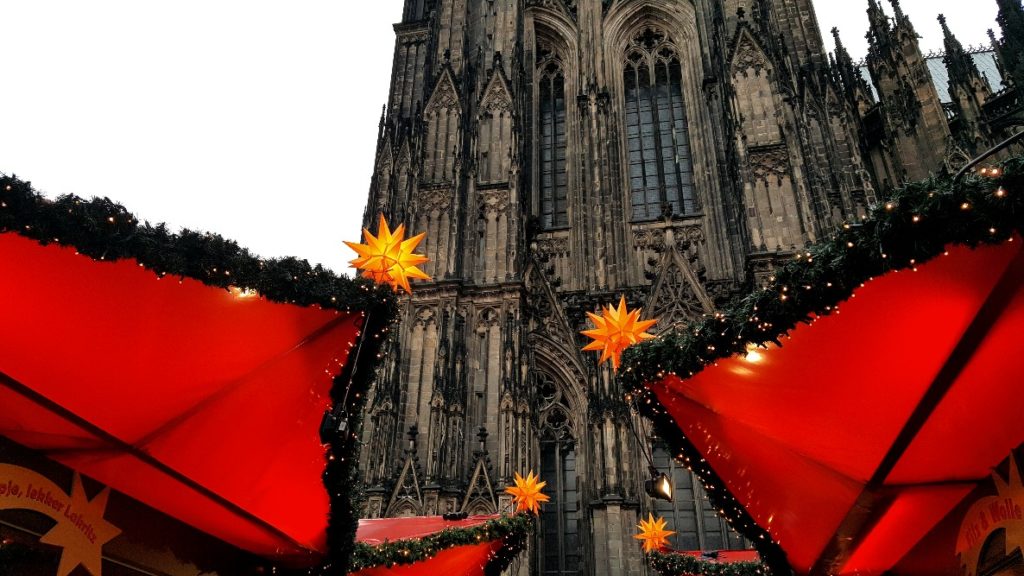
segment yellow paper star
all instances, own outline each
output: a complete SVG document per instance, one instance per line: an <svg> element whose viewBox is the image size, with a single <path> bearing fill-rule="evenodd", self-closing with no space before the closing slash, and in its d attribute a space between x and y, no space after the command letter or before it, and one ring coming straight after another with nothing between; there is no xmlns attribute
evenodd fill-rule
<svg viewBox="0 0 1024 576"><path fill-rule="evenodd" d="M620 300L618 308L611 306L605 308L602 316L587 312L588 316L597 328L581 332L584 335L595 340L582 349L586 351L598 351L602 352L600 364L611 358L614 367L617 371L620 365L622 352L629 347L640 342L656 337L645 332L657 323L657 320L640 321L641 310L628 311L624 296Z"/></svg>
<svg viewBox="0 0 1024 576"><path fill-rule="evenodd" d="M635 536L636 539L643 541L643 548L646 553L654 552L669 546L668 537L676 533L672 531L665 530L667 523L665 519L660 516L656 521L652 514L649 514L649 520L645 522L642 518L638 527L642 530L640 534Z"/></svg>
<svg viewBox="0 0 1024 576"><path fill-rule="evenodd" d="M350 262L351 266L362 271L362 276L371 279L378 284L389 283L397 292L400 287L411 294L409 279L431 280L429 276L417 267L429 261L427 257L413 252L426 235L420 234L406 241L404 224L400 225L393 233L382 213L379 220L378 236L374 236L369 230L364 228L363 233L366 244L344 242L358 254L358 258Z"/></svg>
<svg viewBox="0 0 1024 576"><path fill-rule="evenodd" d="M539 514L540 504L550 501L550 497L542 493L541 489L546 486L546 482L539 482L539 476L535 476L532 470L525 479L516 472L514 481L515 485L506 488L505 492L513 496L513 502L516 507L515 512L530 511L535 514Z"/></svg>

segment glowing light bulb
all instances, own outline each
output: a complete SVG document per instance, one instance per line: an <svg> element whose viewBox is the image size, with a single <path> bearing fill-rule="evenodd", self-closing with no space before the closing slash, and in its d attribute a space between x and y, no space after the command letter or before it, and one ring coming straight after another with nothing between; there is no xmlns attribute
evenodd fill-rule
<svg viewBox="0 0 1024 576"><path fill-rule="evenodd" d="M747 346L746 351L745 360L750 363L755 364L763 362L765 358L761 351L757 346L751 344Z"/></svg>

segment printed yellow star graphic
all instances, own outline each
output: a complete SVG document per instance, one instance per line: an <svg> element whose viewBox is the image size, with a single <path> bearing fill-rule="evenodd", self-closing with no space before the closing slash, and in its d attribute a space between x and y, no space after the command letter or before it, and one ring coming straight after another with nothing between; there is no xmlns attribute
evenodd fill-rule
<svg viewBox="0 0 1024 576"><path fill-rule="evenodd" d="M429 261L427 257L413 252L426 235L422 234L406 240L404 223L392 232L383 213L379 219L378 235L374 236L367 228L363 230L365 244L344 242L360 256L349 263L352 267L362 271L362 276L370 279L379 284L389 283L397 292L400 287L411 294L410 279L431 280L429 276L417 267Z"/></svg>
<svg viewBox="0 0 1024 576"><path fill-rule="evenodd" d="M70 506L64 513L64 517L48 532L39 539L41 543L55 545L63 548L58 569L57 576L68 576L77 566L81 565L94 576L101 576L102 547L122 531L105 520L104 515L110 492L110 488L105 488L89 502L80 477L76 472L74 478Z"/></svg>
<svg viewBox="0 0 1024 576"><path fill-rule="evenodd" d="M535 514L539 514L540 504L550 501L550 497L542 493L541 489L546 486L546 482L539 482L539 476L535 476L531 470L525 480L520 474L516 473L514 480L515 485L506 488L505 492L513 496L513 501L516 513L524 511L530 511Z"/></svg>
<svg viewBox="0 0 1024 576"><path fill-rule="evenodd" d="M617 308L609 306L604 309L602 317L592 313L586 313L597 328L580 332L595 341L583 348L583 351L597 351L602 352L600 364L611 358L615 371L620 367L622 352L631 346L643 341L656 338L645 331L657 324L657 320L640 321L641 309L629 311L623 295Z"/></svg>
<svg viewBox="0 0 1024 576"><path fill-rule="evenodd" d="M654 519L653 514L649 514L648 522L641 519L638 526L642 532L634 538L643 541L643 548L645 553L655 552L669 546L668 537L676 533L672 531L665 530L667 523L664 518Z"/></svg>

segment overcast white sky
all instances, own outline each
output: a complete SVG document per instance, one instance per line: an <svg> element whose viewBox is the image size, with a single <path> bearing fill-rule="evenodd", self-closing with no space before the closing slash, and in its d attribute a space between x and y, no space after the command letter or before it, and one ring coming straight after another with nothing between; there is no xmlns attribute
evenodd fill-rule
<svg viewBox="0 0 1024 576"><path fill-rule="evenodd" d="M352 255L341 240L357 238L371 173L379 113L387 95L394 40L391 24L400 18L402 0L0 0L0 74L0 171L27 179L48 195L110 196L144 219L221 233L264 256L296 255L342 272ZM902 0L927 49L942 47L936 14L943 11L964 44L986 42L985 30L995 26L995 0L961 1ZM856 59L865 53L866 0L818 1L816 10L830 49L830 27L839 26L846 44Z"/></svg>

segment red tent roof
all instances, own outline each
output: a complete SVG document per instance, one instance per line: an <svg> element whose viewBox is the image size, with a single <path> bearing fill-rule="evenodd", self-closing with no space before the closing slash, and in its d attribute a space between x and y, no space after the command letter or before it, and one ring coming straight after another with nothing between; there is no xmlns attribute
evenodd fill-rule
<svg viewBox="0 0 1024 576"><path fill-rule="evenodd" d="M835 314L793 330L783 347L722 361L686 381L671 376L651 387L680 427L756 521L782 546L798 573L880 574L891 568L1014 449L1024 441L1024 416L1019 403L1024 367L1017 356L1024 327L1024 252L1019 239L996 247L951 249L948 254L911 271L888 274L865 285Z"/></svg>
<svg viewBox="0 0 1024 576"><path fill-rule="evenodd" d="M384 566L369 568L352 573L356 576L422 576L483 576L485 568L493 556L504 547L503 538L474 545L457 546L440 552L430 559L412 564L388 567ZM470 517L459 521L449 521L441 517L424 517L360 520L356 538L357 542L375 546L389 542L404 540L422 539L449 529L469 529L481 527L500 515Z"/></svg>
<svg viewBox="0 0 1024 576"><path fill-rule="evenodd" d="M267 557L309 563L324 549L328 499L321 482L325 453L318 440L319 421L328 404L332 378L342 369L364 319L362 314L287 305L170 277L160 279L131 260L107 263L76 255L74 249L42 245L9 232L0 238L0 434L43 453L136 499L237 546Z"/></svg>

